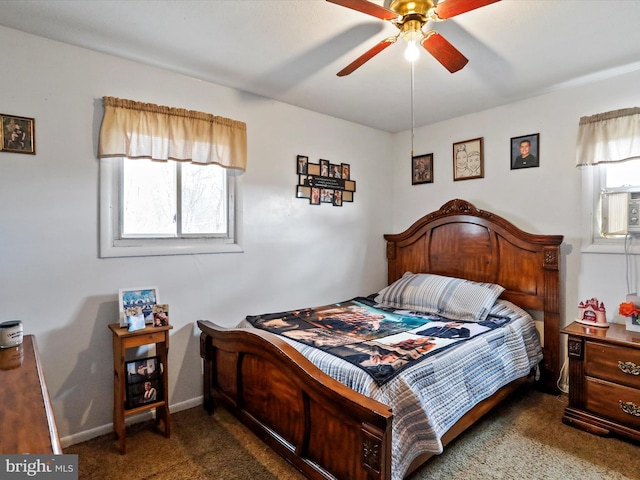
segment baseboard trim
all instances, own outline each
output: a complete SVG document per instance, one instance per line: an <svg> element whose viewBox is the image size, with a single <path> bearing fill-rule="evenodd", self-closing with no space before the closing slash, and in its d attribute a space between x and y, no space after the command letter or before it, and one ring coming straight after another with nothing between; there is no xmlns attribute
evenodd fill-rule
<svg viewBox="0 0 640 480"><path fill-rule="evenodd" d="M77 444L94 438L103 435L113 432L113 423L109 423L104 425L63 437L59 440L63 449L69 446ZM170 411L174 413L191 408L196 407L203 404L203 396L199 396L185 401L170 405ZM155 411L149 411L129 417L125 420L126 425L130 425L141 422L151 420Z"/></svg>

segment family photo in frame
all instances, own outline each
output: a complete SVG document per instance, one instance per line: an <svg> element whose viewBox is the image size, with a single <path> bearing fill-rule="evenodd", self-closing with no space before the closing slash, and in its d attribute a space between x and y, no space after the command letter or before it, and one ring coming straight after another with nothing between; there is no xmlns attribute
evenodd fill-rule
<svg viewBox="0 0 640 480"><path fill-rule="evenodd" d="M511 138L511 170L526 168L539 167L539 134L531 134L518 137Z"/></svg>
<svg viewBox="0 0 640 480"><path fill-rule="evenodd" d="M453 144L453 161L454 181L480 178L484 178L483 138L478 138L459 142Z"/></svg>
<svg viewBox="0 0 640 480"><path fill-rule="evenodd" d="M126 380L126 408L131 409L139 406L156 402L162 400L162 387L161 374L162 365L158 356L156 356L125 362Z"/></svg>
<svg viewBox="0 0 640 480"><path fill-rule="evenodd" d="M411 165L412 185L428 183L433 183L433 153L423 155L413 156L411 160Z"/></svg>
<svg viewBox="0 0 640 480"><path fill-rule="evenodd" d="M119 300L120 322L120 327L126 327L129 325L127 321L127 314L133 312L133 309L140 308L145 324L150 324L154 322L153 311L153 307L159 303L159 295L157 287L141 287L139 288L133 288L119 289Z"/></svg>

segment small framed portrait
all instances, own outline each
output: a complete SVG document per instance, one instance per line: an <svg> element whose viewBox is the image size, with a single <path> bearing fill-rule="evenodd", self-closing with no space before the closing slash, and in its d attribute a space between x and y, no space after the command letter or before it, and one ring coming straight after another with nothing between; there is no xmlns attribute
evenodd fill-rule
<svg viewBox="0 0 640 480"><path fill-rule="evenodd" d="M0 134L1 139L0 146L0 150L7 152L30 154L35 154L35 120L31 118L1 114L0 115L2 130Z"/></svg>
<svg viewBox="0 0 640 480"><path fill-rule="evenodd" d="M344 193L340 190L336 190L334 191L333 200L333 205L336 206L342 206L342 201L343 203L342 197L342 193Z"/></svg>
<svg viewBox="0 0 640 480"><path fill-rule="evenodd" d="M634 316L627 316L626 319L626 327L625 327L627 331L640 332L640 318L636 315Z"/></svg>
<svg viewBox="0 0 640 480"><path fill-rule="evenodd" d="M539 134L531 134L518 137L511 138L511 170L518 169L535 167L539 167Z"/></svg>
<svg viewBox="0 0 640 480"><path fill-rule="evenodd" d="M143 405L160 401L163 399L162 378L162 365L158 356L135 360L125 363L126 379L126 408L131 409Z"/></svg>
<svg viewBox="0 0 640 480"><path fill-rule="evenodd" d="M153 319L153 327L163 327L169 325L169 304L157 304L152 307Z"/></svg>
<svg viewBox="0 0 640 480"><path fill-rule="evenodd" d="M333 203L334 191L333 189L323 188L321 190L320 199L321 203Z"/></svg>
<svg viewBox="0 0 640 480"><path fill-rule="evenodd" d="M131 308L140 307L145 323L149 324L153 323L153 306L159 303L159 295L157 287L142 287L138 288L133 288L119 289L120 327L128 327L125 313Z"/></svg>
<svg viewBox="0 0 640 480"><path fill-rule="evenodd" d="M454 181L480 178L484 178L483 138L478 138L459 142L453 144L453 177Z"/></svg>
<svg viewBox="0 0 640 480"><path fill-rule="evenodd" d="M330 164L329 160L320 159L319 161L320 169L320 176L327 177L331 176L330 175Z"/></svg>
<svg viewBox="0 0 640 480"><path fill-rule="evenodd" d="M308 157L306 156L298 155L297 158L297 173L301 175L307 175L308 173Z"/></svg>
<svg viewBox="0 0 640 480"><path fill-rule="evenodd" d="M310 204L315 205L320 205L321 201L321 189L317 187L312 187L311 190Z"/></svg>
<svg viewBox="0 0 640 480"><path fill-rule="evenodd" d="M348 164L342 163L341 166L341 178L344 180L350 180L350 165Z"/></svg>
<svg viewBox="0 0 640 480"><path fill-rule="evenodd" d="M411 169L412 185L427 183L433 183L433 154L424 154L426 155L413 156L411 160Z"/></svg>

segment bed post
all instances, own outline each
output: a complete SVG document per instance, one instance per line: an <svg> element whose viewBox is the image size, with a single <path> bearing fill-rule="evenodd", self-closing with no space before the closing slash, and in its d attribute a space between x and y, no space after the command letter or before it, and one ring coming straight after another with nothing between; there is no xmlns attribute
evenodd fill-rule
<svg viewBox="0 0 640 480"><path fill-rule="evenodd" d="M560 246L545 246L543 250L544 284L544 341L541 380L542 387L545 392L556 394L560 393L557 383L560 373L561 366L560 361L560 301L559 268Z"/></svg>
<svg viewBox="0 0 640 480"><path fill-rule="evenodd" d="M200 338L200 355L203 360L203 407L209 414L213 414L215 407L214 400L212 394L212 387L214 367L213 348L211 339L206 333L201 333Z"/></svg>

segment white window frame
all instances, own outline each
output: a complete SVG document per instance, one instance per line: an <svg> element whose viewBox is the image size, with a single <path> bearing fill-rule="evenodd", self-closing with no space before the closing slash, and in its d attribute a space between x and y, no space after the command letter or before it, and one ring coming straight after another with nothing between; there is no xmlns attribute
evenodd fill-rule
<svg viewBox="0 0 640 480"><path fill-rule="evenodd" d="M613 237L603 237L600 233L599 223L600 207L600 192L605 183L606 164L580 167L582 171L582 204L583 246L581 251L585 253L618 254L629 254L640 255L640 237L632 235Z"/></svg>
<svg viewBox="0 0 640 480"><path fill-rule="evenodd" d="M191 254L233 253L244 252L239 241L241 220L237 212L241 212L238 179L232 171L228 171L227 177L228 225L228 235L224 237L192 238L160 238L156 239L142 238L131 238L123 239L120 234L121 190L122 158L101 158L100 163L100 236L99 254L100 258L153 256Z"/></svg>

